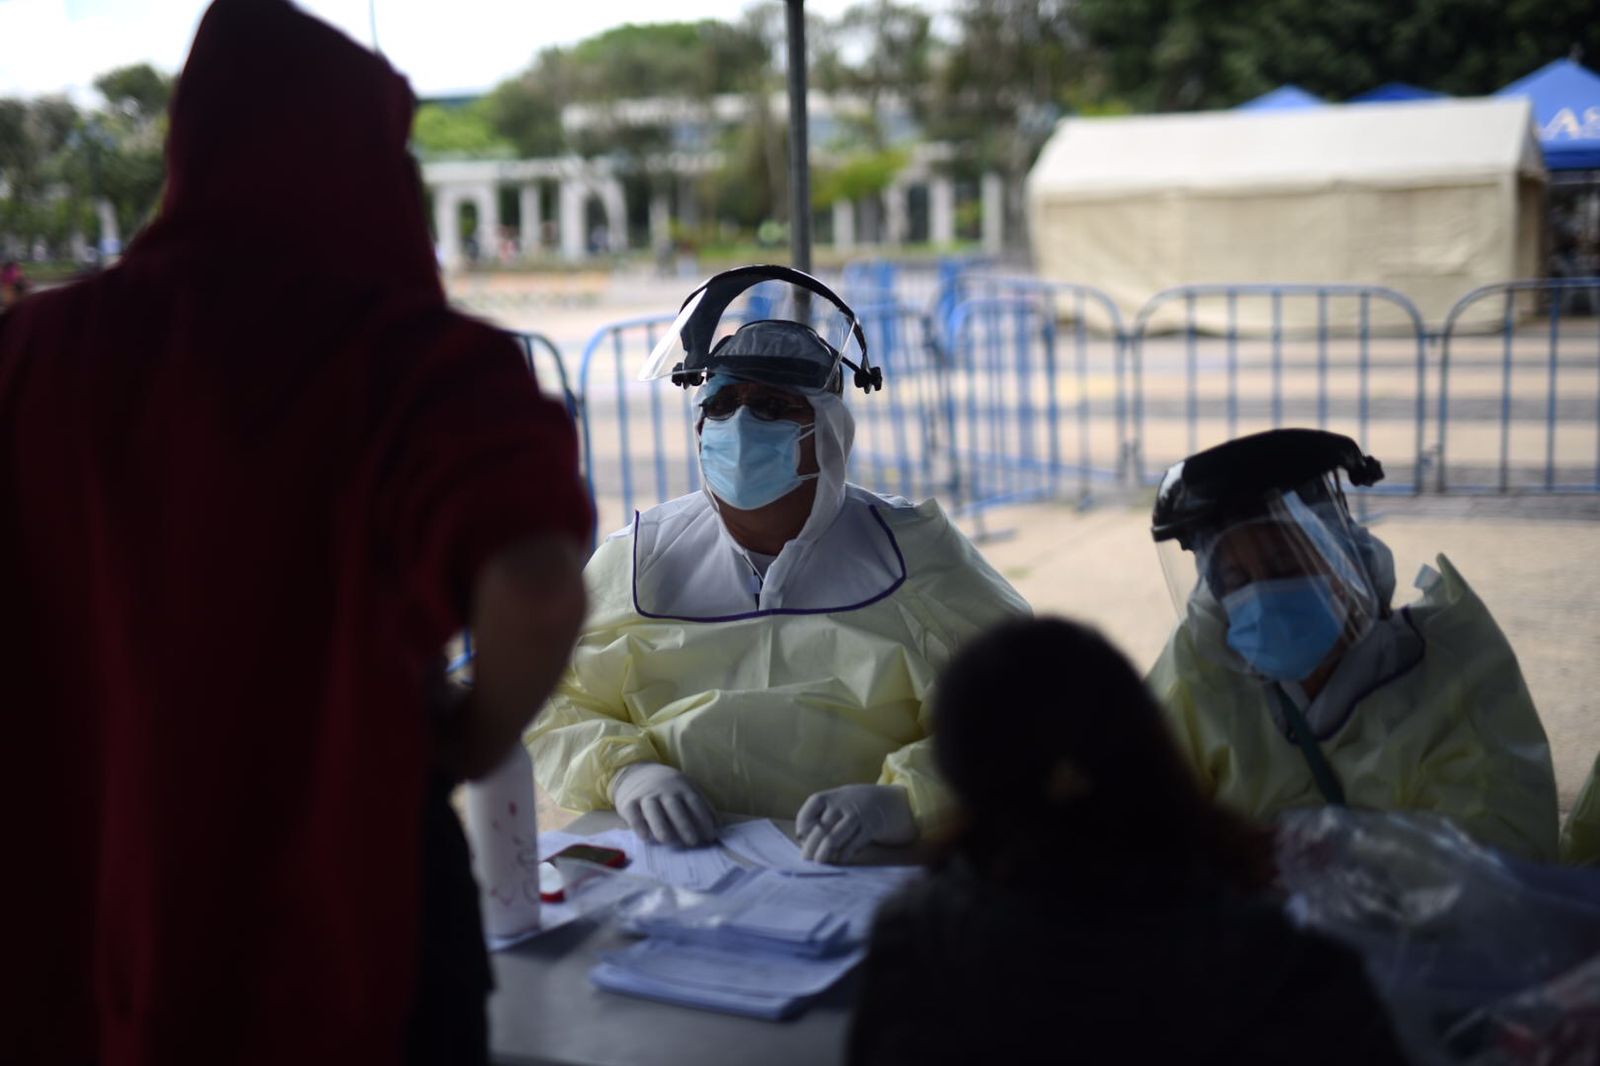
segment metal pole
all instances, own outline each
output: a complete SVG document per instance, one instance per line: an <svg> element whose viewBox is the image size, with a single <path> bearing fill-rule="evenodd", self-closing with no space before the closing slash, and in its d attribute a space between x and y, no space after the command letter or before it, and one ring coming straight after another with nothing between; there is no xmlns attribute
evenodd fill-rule
<svg viewBox="0 0 1600 1066"><path fill-rule="evenodd" d="M808 273L812 271L811 222L808 133L807 78L804 0L786 0L787 18L790 190L790 236L792 263L795 268Z"/></svg>

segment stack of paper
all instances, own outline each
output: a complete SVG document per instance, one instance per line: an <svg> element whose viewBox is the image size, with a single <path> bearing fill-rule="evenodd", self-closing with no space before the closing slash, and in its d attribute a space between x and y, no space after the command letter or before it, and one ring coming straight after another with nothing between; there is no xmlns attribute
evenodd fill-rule
<svg viewBox="0 0 1600 1066"><path fill-rule="evenodd" d="M586 836L559 831L540 832L538 855L547 860L574 843L621 849L630 859L627 874L699 893L730 894L755 877L758 883L742 890L750 897L778 893L777 907L791 908L798 900L808 905L823 899L832 919L826 926L807 927L796 934L791 926L800 919L787 913L778 919L756 907L744 921L734 923L734 929L757 938L798 938L805 949L817 953L835 949L834 940L846 942L862 940L879 899L904 881L914 867L838 867L803 860L798 845L770 820L754 820L723 826L717 846L682 848L649 842L624 827ZM544 904L539 927L513 937L489 937L490 950L499 950L545 931L558 928L582 915L568 902ZM808 893L798 885L784 886L782 879L838 881L838 892Z"/></svg>
<svg viewBox="0 0 1600 1066"><path fill-rule="evenodd" d="M609 956L591 972L591 981L603 989L689 1006L770 1019L790 1016L858 964L873 915L884 899L917 873L915 868L826 868L801 860L797 846L769 822L744 823L725 832L723 842L746 858L770 863L722 886L721 891L687 908L654 911L633 921L630 927L649 936L644 942Z"/></svg>
<svg viewBox="0 0 1600 1066"><path fill-rule="evenodd" d="M819 959L692 946L649 938L609 956L590 972L592 982L603 989L682 1005L768 1019L780 1019L796 1013L812 997L823 992L858 963L864 952Z"/></svg>
<svg viewBox="0 0 1600 1066"><path fill-rule="evenodd" d="M602 989L681 1005L771 1019L788 1017L858 964L873 916L881 902L919 871L912 867L838 867L806 861L794 841L768 819L723 826L717 846L688 849L655 844L621 828L585 837L557 831L539 834L539 856L548 859L575 842L623 850L632 860L618 886L631 894L626 926L647 939L607 956L591 972L591 981ZM594 908L569 902L544 905L542 929L557 928ZM690 890L676 895L652 890L650 886ZM603 891L587 902L617 895Z"/></svg>

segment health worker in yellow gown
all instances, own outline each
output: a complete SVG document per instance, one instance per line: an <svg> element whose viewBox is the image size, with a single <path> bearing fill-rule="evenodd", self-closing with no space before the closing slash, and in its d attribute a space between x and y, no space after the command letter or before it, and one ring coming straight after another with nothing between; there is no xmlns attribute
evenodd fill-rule
<svg viewBox="0 0 1600 1066"><path fill-rule="evenodd" d="M1340 475L1361 487L1382 478L1382 466L1347 437L1309 429L1283 429L1244 437L1191 456L1167 472L1154 509L1153 530L1181 618L1148 680L1206 791L1241 812L1265 820L1285 809L1332 803L1382 810L1435 811L1483 843L1524 857L1552 862L1557 856L1556 788L1548 742L1512 649L1482 601L1443 554L1417 578L1420 599L1396 611L1390 607L1396 581L1391 551L1349 514Z"/></svg>
<svg viewBox="0 0 1600 1066"><path fill-rule="evenodd" d="M995 622L1028 612L1027 606L931 501L918 505L873 493L844 480L855 426L842 394L847 374L865 394L882 387L881 371L867 362L864 335L847 305L813 277L782 267L749 267L720 274L691 296L641 376L698 388L696 422L702 490L649 509L601 544L585 569L592 609L563 682L525 737L540 785L563 807L582 811L615 807L635 830L661 841L695 846L715 839L717 811L793 820L806 857L843 862L869 843L906 844L940 820L952 803L933 761L927 701L937 673L963 641Z"/></svg>

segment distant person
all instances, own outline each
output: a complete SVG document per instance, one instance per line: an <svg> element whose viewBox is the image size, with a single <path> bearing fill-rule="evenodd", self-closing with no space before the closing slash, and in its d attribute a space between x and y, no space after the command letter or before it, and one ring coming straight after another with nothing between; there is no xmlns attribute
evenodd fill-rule
<svg viewBox="0 0 1600 1066"><path fill-rule="evenodd" d="M218 0L203 18L173 100L162 210L118 265L86 281L31 297L0 323L0 661L7 679L8 914L0 1062L38 1064L316 1064L484 1061L487 973L480 932L466 913L423 910L471 891L459 826L441 819L442 781L486 772L503 756L557 677L584 609L579 562L591 528L570 425L560 406L541 399L511 338L448 310L429 249L420 182L406 147L414 98L387 63L281 0ZM477 638L476 688L465 698L434 693L443 643L469 621Z"/></svg>
<svg viewBox="0 0 1600 1066"><path fill-rule="evenodd" d="M1347 437L1311 429L1281 429L1240 438L1193 455L1167 471L1151 519L1180 620L1149 678L1204 792L1243 814L1266 821L1285 809L1333 803L1379 810L1426 810L1445 816L1482 843L1531 859L1553 862L1557 854L1556 787L1549 745L1514 653L1484 604L1443 554L1419 578L1420 600L1397 611L1390 609L1395 587L1393 553L1349 514L1339 475L1362 487L1383 478L1382 466Z"/></svg>
<svg viewBox="0 0 1600 1066"><path fill-rule="evenodd" d="M18 302L28 293L30 287L28 280L19 264L13 260L7 260L0 268L0 313L8 310Z"/></svg>
<svg viewBox="0 0 1600 1066"><path fill-rule="evenodd" d="M1355 956L1328 940L1293 929L1277 905L1259 895L1274 875L1270 835L1203 797L1164 728L1159 709L1126 659L1093 630L1062 619L1002 623L967 646L941 675L933 709L936 758L958 799L958 827L929 876L883 906L875 922L848 1044L852 1065L1034 1062L1397 1065L1403 1061L1391 1027Z"/></svg>

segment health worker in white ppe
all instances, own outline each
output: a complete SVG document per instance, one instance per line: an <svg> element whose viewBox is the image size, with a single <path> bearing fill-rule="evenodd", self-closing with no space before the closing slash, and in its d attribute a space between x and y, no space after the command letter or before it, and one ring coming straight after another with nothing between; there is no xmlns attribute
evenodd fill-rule
<svg viewBox="0 0 1600 1066"><path fill-rule="evenodd" d="M1382 479L1382 466L1346 437L1313 429L1283 429L1243 437L1192 456L1168 470L1155 504L1152 528L1181 619L1148 679L1206 792L1244 814L1267 820L1282 810L1328 803L1383 810L1424 810L1443 815L1482 843L1528 858L1552 862L1558 854L1556 786L1548 742L1512 649L1483 603L1443 554L1417 578L1421 599L1397 611L1390 608L1396 580L1390 549L1350 517L1339 475L1363 487Z"/></svg>
<svg viewBox="0 0 1600 1066"><path fill-rule="evenodd" d="M717 276L692 295L641 376L698 388L696 418L702 490L647 510L600 546L585 570L592 608L565 678L525 738L540 785L563 807L581 811L614 807L634 829L660 841L693 846L715 840L717 811L794 820L807 858L844 862L867 844L906 845L948 813L952 802L933 762L927 701L937 673L963 641L995 622L1028 612L1027 606L931 501L918 505L867 491L844 480L855 424L841 394L846 373L865 394L882 387L882 372L867 361L864 335L849 307L817 279L784 266L743 267Z"/></svg>

